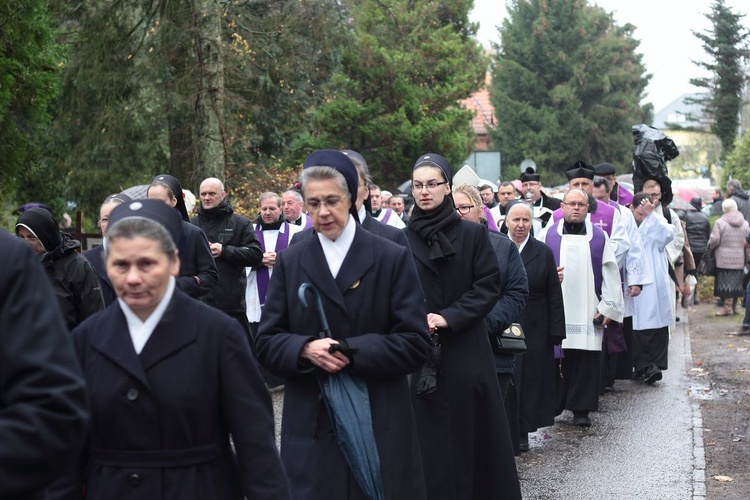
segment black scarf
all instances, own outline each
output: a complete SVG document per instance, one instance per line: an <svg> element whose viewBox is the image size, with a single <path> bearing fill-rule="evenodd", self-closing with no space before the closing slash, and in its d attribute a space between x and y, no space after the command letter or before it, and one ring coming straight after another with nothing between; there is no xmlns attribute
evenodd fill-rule
<svg viewBox="0 0 750 500"><path fill-rule="evenodd" d="M585 235L586 231L585 222L576 223L572 223L564 222L563 230L563 234L580 235Z"/></svg>
<svg viewBox="0 0 750 500"><path fill-rule="evenodd" d="M441 205L435 210L428 213L424 211L417 206L414 207L409 224L410 229L426 241L429 247L429 259L433 260L452 257L456 255L456 251L446 236L444 232L459 222L461 218L456 211L451 198L447 195Z"/></svg>
<svg viewBox="0 0 750 500"><path fill-rule="evenodd" d="M279 230L282 225L285 221L284 217L280 217L278 221L268 224L263 221L259 214L256 220L258 225L260 225L262 231L271 230Z"/></svg>

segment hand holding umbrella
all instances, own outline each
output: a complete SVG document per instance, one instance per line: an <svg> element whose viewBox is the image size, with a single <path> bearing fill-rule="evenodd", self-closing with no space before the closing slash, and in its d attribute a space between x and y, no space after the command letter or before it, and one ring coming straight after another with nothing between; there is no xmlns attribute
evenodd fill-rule
<svg viewBox="0 0 750 500"><path fill-rule="evenodd" d="M298 296L304 308L308 307L306 292L309 291L313 297L321 326L320 339L308 343L308 346L318 343L314 348L310 348L312 354L322 365L317 364L312 358L308 358L315 364L330 373L321 373L318 379L321 390L332 424L337 442L358 485L368 499L379 500L383 498L383 488L379 457L372 424L372 417L367 384L364 380L351 376L348 372L340 369L349 364L354 352L344 341L338 342L333 339L318 290L312 283L304 283L299 287ZM330 365L335 369L330 370L325 367Z"/></svg>

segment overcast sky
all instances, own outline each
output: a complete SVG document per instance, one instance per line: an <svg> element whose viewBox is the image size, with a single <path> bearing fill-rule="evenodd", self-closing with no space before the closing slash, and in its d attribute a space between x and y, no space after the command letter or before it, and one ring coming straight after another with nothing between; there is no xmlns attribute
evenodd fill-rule
<svg viewBox="0 0 750 500"><path fill-rule="evenodd" d="M609 12L614 12L614 18L619 26L629 22L637 27L633 37L641 41L639 49L648 73L652 74L644 102L652 102L657 112L685 93L699 90L689 84L689 79L698 76L706 76L691 60L707 60L699 40L692 34L692 30L701 32L710 28L710 24L703 14L710 12L711 0L589 0L589 4L597 4ZM475 6L470 20L480 23L479 40L488 47L490 41L500 42L496 26L500 25L506 14L505 0L474 0ZM750 11L750 4L745 0L725 0L726 5L732 8L735 13L746 14ZM750 26L750 18L746 17L741 20L746 26Z"/></svg>

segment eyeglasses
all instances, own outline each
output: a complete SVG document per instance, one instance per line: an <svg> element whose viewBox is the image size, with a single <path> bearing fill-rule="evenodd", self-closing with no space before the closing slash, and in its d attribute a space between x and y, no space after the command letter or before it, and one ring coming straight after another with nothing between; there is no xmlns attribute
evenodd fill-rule
<svg viewBox="0 0 750 500"><path fill-rule="evenodd" d="M412 187L413 191L418 191L416 192L422 191L425 187L429 190L435 189L439 186L447 183L448 181L438 182L431 181L425 184L418 182L413 182Z"/></svg>
<svg viewBox="0 0 750 500"><path fill-rule="evenodd" d="M326 207L332 209L339 205L343 201L342 198L336 197L331 197L324 200L310 199L306 200L306 205L309 212L316 212L322 207Z"/></svg>
<svg viewBox="0 0 750 500"><path fill-rule="evenodd" d="M98 220L97 222L97 226L100 227L103 225L109 224L108 223L109 219L108 217L104 217L104 218Z"/></svg>
<svg viewBox="0 0 750 500"><path fill-rule="evenodd" d="M565 202L564 205L575 208L581 208L588 207L588 203L578 202Z"/></svg>
<svg viewBox="0 0 750 500"><path fill-rule="evenodd" d="M472 205L464 205L460 206L457 206L456 209L459 213L466 215L470 212L472 208L476 208L476 206Z"/></svg>

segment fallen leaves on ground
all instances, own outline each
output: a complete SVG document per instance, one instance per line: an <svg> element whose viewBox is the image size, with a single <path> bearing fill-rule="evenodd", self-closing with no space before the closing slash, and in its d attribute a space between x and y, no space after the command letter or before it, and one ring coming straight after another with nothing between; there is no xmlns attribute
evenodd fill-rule
<svg viewBox="0 0 750 500"><path fill-rule="evenodd" d="M714 479L720 482L729 482L733 481L733 478L729 476L721 475L716 475L718 476L713 476L713 480Z"/></svg>

